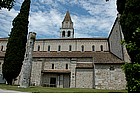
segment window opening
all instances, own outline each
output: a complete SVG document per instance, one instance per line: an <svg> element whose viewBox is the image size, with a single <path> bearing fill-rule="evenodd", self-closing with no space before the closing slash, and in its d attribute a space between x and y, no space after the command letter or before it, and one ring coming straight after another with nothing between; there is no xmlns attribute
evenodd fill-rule
<svg viewBox="0 0 140 140"><path fill-rule="evenodd" d="M54 69L54 64L52 64L52 69Z"/></svg>
<svg viewBox="0 0 140 140"><path fill-rule="evenodd" d="M92 51L95 51L95 46L93 44L92 49Z"/></svg>
<svg viewBox="0 0 140 140"><path fill-rule="evenodd" d="M3 51L3 44L1 47L1 51Z"/></svg>
<svg viewBox="0 0 140 140"><path fill-rule="evenodd" d="M68 37L70 37L71 33L72 32L68 31Z"/></svg>
<svg viewBox="0 0 140 140"><path fill-rule="evenodd" d="M68 64L66 64L66 69L68 69Z"/></svg>
<svg viewBox="0 0 140 140"><path fill-rule="evenodd" d="M72 51L72 47L73 46L69 45L69 51Z"/></svg>
<svg viewBox="0 0 140 140"><path fill-rule="evenodd" d="M40 51L40 45L38 45L38 51Z"/></svg>
<svg viewBox="0 0 140 140"><path fill-rule="evenodd" d="M115 67L114 66L110 66L110 71L114 71L115 69Z"/></svg>
<svg viewBox="0 0 140 140"><path fill-rule="evenodd" d="M61 51L61 46L59 44L58 49L58 51Z"/></svg>
<svg viewBox="0 0 140 140"><path fill-rule="evenodd" d="M81 49L82 47L82 53L84 50L84 46L82 44Z"/></svg>
<svg viewBox="0 0 140 140"><path fill-rule="evenodd" d="M50 44L48 47L48 51L50 52Z"/></svg>
<svg viewBox="0 0 140 140"><path fill-rule="evenodd" d="M62 37L65 37L65 31L62 31Z"/></svg>
<svg viewBox="0 0 140 140"><path fill-rule="evenodd" d="M101 50L102 52L103 50L103 45L100 46Z"/></svg>

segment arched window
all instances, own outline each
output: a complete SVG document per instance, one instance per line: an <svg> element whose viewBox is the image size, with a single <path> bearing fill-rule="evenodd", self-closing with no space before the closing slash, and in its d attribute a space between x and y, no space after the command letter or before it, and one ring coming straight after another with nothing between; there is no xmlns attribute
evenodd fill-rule
<svg viewBox="0 0 140 140"><path fill-rule="evenodd" d="M93 44L92 49L92 51L95 51L95 46Z"/></svg>
<svg viewBox="0 0 140 140"><path fill-rule="evenodd" d="M103 45L100 46L101 51L103 51Z"/></svg>
<svg viewBox="0 0 140 140"><path fill-rule="evenodd" d="M3 44L1 47L1 51L3 51Z"/></svg>
<svg viewBox="0 0 140 140"><path fill-rule="evenodd" d="M62 37L65 37L65 31L62 31Z"/></svg>
<svg viewBox="0 0 140 140"><path fill-rule="evenodd" d="M81 51L84 52L84 45L81 46Z"/></svg>
<svg viewBox="0 0 140 140"><path fill-rule="evenodd" d="M69 45L69 51L72 51L72 47L73 46Z"/></svg>
<svg viewBox="0 0 140 140"><path fill-rule="evenodd" d="M71 33L72 32L68 31L68 35L66 36L70 37Z"/></svg>
<svg viewBox="0 0 140 140"><path fill-rule="evenodd" d="M61 51L61 46L59 44L58 49L58 51Z"/></svg>
<svg viewBox="0 0 140 140"><path fill-rule="evenodd" d="M48 52L50 52L50 44L48 47Z"/></svg>
<svg viewBox="0 0 140 140"><path fill-rule="evenodd" d="M40 45L38 45L38 51L40 51Z"/></svg>

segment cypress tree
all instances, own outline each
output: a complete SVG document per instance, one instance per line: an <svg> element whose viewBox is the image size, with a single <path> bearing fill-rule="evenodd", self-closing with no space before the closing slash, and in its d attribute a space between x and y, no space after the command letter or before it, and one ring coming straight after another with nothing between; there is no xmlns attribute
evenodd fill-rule
<svg viewBox="0 0 140 140"><path fill-rule="evenodd" d="M12 81L16 78L17 78L21 70L22 64L23 64L24 56L26 48L27 37L28 31L28 25L29 21L28 20L30 8L30 0L24 0L21 7L20 12L15 18L12 23L13 27L11 30L8 40L7 47L5 55L4 62L2 68L3 78L5 78L8 84L12 84Z"/></svg>
<svg viewBox="0 0 140 140"><path fill-rule="evenodd" d="M3 8L7 8L9 10L13 7L15 0L0 0L0 9Z"/></svg>

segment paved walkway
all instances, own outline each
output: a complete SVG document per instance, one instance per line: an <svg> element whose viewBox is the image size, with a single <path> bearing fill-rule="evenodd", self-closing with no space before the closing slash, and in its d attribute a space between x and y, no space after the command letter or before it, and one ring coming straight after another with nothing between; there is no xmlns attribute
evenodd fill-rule
<svg viewBox="0 0 140 140"><path fill-rule="evenodd" d="M19 91L8 90L0 89L0 93L23 93Z"/></svg>

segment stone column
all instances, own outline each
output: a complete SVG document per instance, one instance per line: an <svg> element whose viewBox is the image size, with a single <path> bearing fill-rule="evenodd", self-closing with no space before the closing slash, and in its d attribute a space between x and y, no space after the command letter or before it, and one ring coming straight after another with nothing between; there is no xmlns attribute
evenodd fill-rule
<svg viewBox="0 0 140 140"><path fill-rule="evenodd" d="M20 85L19 87L25 88L29 87L30 83L31 72L32 68L32 55L34 47L34 43L36 38L36 33L32 32L30 32L28 36L27 45L25 54L23 63L21 73L20 81Z"/></svg>
<svg viewBox="0 0 140 140"><path fill-rule="evenodd" d="M76 66L77 60L73 58L71 61L71 77L70 84L70 88L75 88L76 86Z"/></svg>

